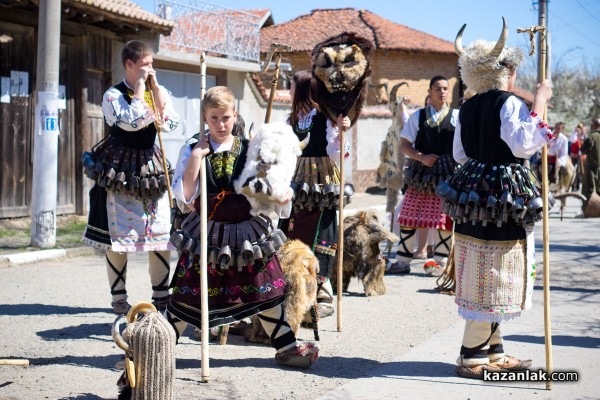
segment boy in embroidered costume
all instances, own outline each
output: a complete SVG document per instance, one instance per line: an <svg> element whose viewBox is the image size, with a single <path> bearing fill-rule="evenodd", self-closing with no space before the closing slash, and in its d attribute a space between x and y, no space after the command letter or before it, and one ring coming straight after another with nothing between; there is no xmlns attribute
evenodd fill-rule
<svg viewBox="0 0 600 400"><path fill-rule="evenodd" d="M461 376L482 379L484 369L499 371L527 369L532 362L505 355L500 328L500 322L519 316L522 310L530 308L535 273L533 223L541 218L542 204L539 189L530 181L530 171L523 167L523 162L554 137L547 126L539 117L552 93L550 82L544 81L537 86L531 114L523 102L511 93L516 77L516 69L524 56L518 48L504 48L507 33L506 22L498 43L478 40L466 49L462 48L462 27L455 41L461 76L467 86L476 93L461 106L455 132L453 152L454 157L463 167L447 181L438 185L436 191L445 201L444 207L456 222L453 253L456 275L456 301L460 315L466 320L466 324L456 372Z"/></svg>
<svg viewBox="0 0 600 400"><path fill-rule="evenodd" d="M167 318L175 328L179 337L189 322L200 329L202 316L200 311L199 234L208 234L209 242L208 277L209 328L232 323L257 314L274 347L277 351L275 358L278 363L293 367L308 368L318 359L318 348L311 343L299 345L283 311L286 285L283 272L275 253L287 238L276 226L271 216L258 213L252 216L250 203L244 195L235 191L235 185L249 160L249 141L238 136L232 136L232 131L237 115L234 96L227 87L217 86L208 90L203 100L204 119L209 127L209 134L182 151L176 167L173 184L174 194L179 204L184 204L192 210L182 223L181 229L172 235L172 241L181 253L171 285L173 292L167 307ZM199 232L200 196L206 196L208 211L207 233ZM199 166L207 157L207 193L199 193ZM279 205L288 206L293 194L290 187Z"/></svg>
<svg viewBox="0 0 600 400"><path fill-rule="evenodd" d="M97 144L91 152L86 152L82 158L85 174L96 182L90 192L90 205L88 225L82 242L106 250L107 272L111 290L113 311L118 314L126 314L130 307L126 293L127 252L148 251L150 276L152 287L154 305L159 309L164 309L168 295L169 263L172 247L169 243L170 217L169 198L164 195L167 190L166 180L160 148L155 145L158 125L164 131L172 131L178 125L179 117L172 107L172 101L166 89L159 85L153 66L153 50L142 42L133 40L126 43L122 52L122 60L125 71L124 81L106 91L103 97L102 109L105 120L109 127L109 136Z"/></svg>
<svg viewBox="0 0 600 400"><path fill-rule="evenodd" d="M397 262L391 265L386 274L410 273L410 263L413 258L426 258L427 239L419 240L419 249L413 254L416 230L437 229L437 238L434 249L434 259L424 264L426 274L438 276L442 274L446 267L452 233L452 222L442 211L442 202L434 193L436 184L454 172L456 164L452 158L452 143L458 110L450 108L447 102L449 87L448 80L442 76L435 76L430 81L428 92L431 104L411 115L401 132L400 150L409 158L404 174L405 192L399 211L400 240L397 252Z"/></svg>
<svg viewBox="0 0 600 400"><path fill-rule="evenodd" d="M314 100L315 80L310 71L299 71L294 74L290 89L292 101L292 110L288 121L300 141L308 138L309 142L298 159L292 185L295 191L291 218L282 221L281 228L290 239L298 239L310 246L319 261L317 302L319 307L319 317L326 317L334 314L332 291L330 280L332 271L335 266L335 258L337 246L337 216L336 210L339 205L339 169L337 165L340 149L338 125L347 130L350 126L350 118L342 116L338 117L337 123L332 122L318 107ZM345 157L349 156L349 147L345 146Z"/></svg>

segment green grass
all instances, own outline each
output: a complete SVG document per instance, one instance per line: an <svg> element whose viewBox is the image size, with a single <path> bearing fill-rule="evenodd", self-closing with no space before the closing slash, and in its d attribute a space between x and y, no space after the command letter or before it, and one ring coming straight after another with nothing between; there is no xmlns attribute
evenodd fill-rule
<svg viewBox="0 0 600 400"><path fill-rule="evenodd" d="M76 234L80 235L82 234L86 227L86 222L84 221L72 221L63 227L58 227L57 230L57 235L69 235Z"/></svg>

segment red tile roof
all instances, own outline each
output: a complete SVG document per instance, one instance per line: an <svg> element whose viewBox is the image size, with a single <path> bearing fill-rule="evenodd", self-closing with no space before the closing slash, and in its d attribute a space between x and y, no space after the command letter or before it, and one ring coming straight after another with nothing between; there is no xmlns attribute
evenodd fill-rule
<svg viewBox="0 0 600 400"><path fill-rule="evenodd" d="M156 29L162 33L168 33L175 26L174 22L161 18L155 14L145 10L140 6L128 0L61 0L65 6L71 5L78 8L87 9L97 12L105 12L107 16L114 15L126 20Z"/></svg>
<svg viewBox="0 0 600 400"><path fill-rule="evenodd" d="M268 101L270 94L272 86L270 85L266 87L258 74L252 72L251 77L259 92L264 101ZM280 104L284 103L287 104L291 104L291 98L290 94L289 89L276 89L274 97L273 102Z"/></svg>
<svg viewBox="0 0 600 400"><path fill-rule="evenodd" d="M529 105L531 105L532 104L534 99L534 95L530 92L524 89L517 87L513 86L513 88L512 93L523 100L525 102Z"/></svg>
<svg viewBox="0 0 600 400"><path fill-rule="evenodd" d="M352 8L344 8L340 9L318 9L287 22L261 29L261 52L267 52L271 43L277 42L293 45L293 51L311 51L316 44L330 37L346 31L355 32L371 40L377 49L395 49L411 51L442 53L450 53L455 54L453 43L434 36L385 19L367 10L359 10Z"/></svg>

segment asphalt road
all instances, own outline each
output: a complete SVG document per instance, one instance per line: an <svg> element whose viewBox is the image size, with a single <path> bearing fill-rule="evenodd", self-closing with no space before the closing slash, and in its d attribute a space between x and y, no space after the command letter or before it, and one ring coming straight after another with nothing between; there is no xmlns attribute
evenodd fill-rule
<svg viewBox="0 0 600 400"><path fill-rule="evenodd" d="M362 287L355 279L343 297L341 332L337 329L335 316L321 321L320 359L311 369L299 371L281 367L274 363L274 350L270 347L248 343L242 337L230 335L227 345L210 344L210 379L207 384L200 381L200 346L189 327L176 349L175 399L477 399L514 397L525 399L600 399L597 381L600 365L600 253L598 245L599 220L574 218L578 204L569 202L563 222L553 213L550 220L551 319L553 365L554 371L578 371L578 382L554 382L548 391L544 382L479 382L454 376L454 363L459 351L464 323L457 315L453 298L434 291L435 279L425 275L415 263L410 275L384 277L388 293L382 296L365 297ZM22 264L0 264L0 359L28 359L30 367L0 366L0 399L115 399L120 371L115 368L123 353L112 341L110 329L115 316L111 311L102 253L91 255L29 262ZM542 281L541 237L537 234L539 273L534 296L534 308L522 317L502 324L507 354L534 359L533 369L545 369ZM134 255L129 264L128 288L132 302L150 299L150 288L145 255ZM383 215L384 196L356 196L349 210L372 209ZM299 336L303 339L312 340L312 331L302 329Z"/></svg>

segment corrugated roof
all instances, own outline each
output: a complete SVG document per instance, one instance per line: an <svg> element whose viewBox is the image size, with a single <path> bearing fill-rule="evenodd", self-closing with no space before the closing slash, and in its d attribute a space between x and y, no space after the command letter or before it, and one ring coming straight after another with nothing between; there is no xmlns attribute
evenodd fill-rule
<svg viewBox="0 0 600 400"><path fill-rule="evenodd" d="M367 10L359 10L352 8L344 8L340 9L318 9L287 22L261 29L261 52L267 52L271 43L278 42L293 45L293 51L311 51L316 44L328 38L346 31L355 32L371 40L377 49L391 49L455 54L453 43L434 36L385 19Z"/></svg>

